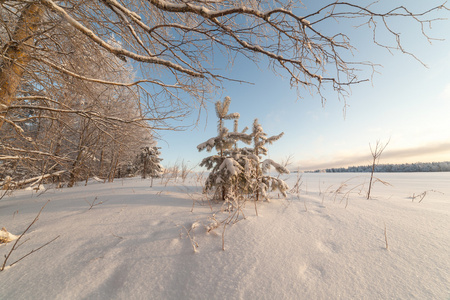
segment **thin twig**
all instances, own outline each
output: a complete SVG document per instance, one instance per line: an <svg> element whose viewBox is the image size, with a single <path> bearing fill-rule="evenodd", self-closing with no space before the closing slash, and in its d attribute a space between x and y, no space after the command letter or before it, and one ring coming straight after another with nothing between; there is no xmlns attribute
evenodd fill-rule
<svg viewBox="0 0 450 300"><path fill-rule="evenodd" d="M15 250L16 250L18 243L20 240L25 234L39 218L40 215L42 211L45 207L50 201L49 199L42 207L35 218L17 239L9 252L5 257L4 261L0 270L1 271L3 271L9 258L13 252ZM31 252L34 252L38 250L43 247L41 247L38 249ZM28 256L29 254L25 255Z"/></svg>
<svg viewBox="0 0 450 300"><path fill-rule="evenodd" d="M60 237L60 235L59 235L53 239L45 244L36 249L34 249L27 254L22 257L9 265L12 266L22 260L26 257L48 245Z"/></svg>
<svg viewBox="0 0 450 300"><path fill-rule="evenodd" d="M95 206L100 205L108 201L101 201L97 203L95 203L98 199L97 195L91 204L90 202L88 202L85 198L85 202L87 202L90 206L88 210L90 210Z"/></svg>

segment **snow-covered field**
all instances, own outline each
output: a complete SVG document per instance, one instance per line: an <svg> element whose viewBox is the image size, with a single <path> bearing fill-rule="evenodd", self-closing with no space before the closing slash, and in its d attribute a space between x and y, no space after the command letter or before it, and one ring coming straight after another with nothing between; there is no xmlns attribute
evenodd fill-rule
<svg viewBox="0 0 450 300"><path fill-rule="evenodd" d="M246 218L225 228L225 251L222 251L222 227L207 233L205 228L214 212L217 220L223 220L229 213L220 213L220 204L212 204L212 212L208 201L202 201L201 188L195 176L183 183L171 181L166 186L158 179L150 189L149 180L126 179L107 184L93 182L86 187L82 184L70 189L51 189L42 194L30 191L19 191L0 200L0 226L17 236L28 226L43 205L50 200L38 220L20 242L25 241L9 258L9 264L58 236L55 241L0 273L0 299L450 299L450 173L377 173L376 176L392 184L388 187L376 182L370 201L364 198L369 174L303 174L300 194L290 194L288 199L279 199L275 193L271 202L258 203L258 217L253 204L249 202L244 210ZM0 266L14 243L0 245ZM411 196L428 191L421 203L417 197L412 203ZM296 173L287 180L291 187L296 183ZM198 244L197 252L193 251L193 242ZM197 200L192 212L193 199Z"/></svg>

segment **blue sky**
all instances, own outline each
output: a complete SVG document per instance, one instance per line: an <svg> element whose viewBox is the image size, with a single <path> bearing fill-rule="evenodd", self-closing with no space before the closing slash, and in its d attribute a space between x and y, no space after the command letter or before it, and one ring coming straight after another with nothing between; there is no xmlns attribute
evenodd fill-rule
<svg viewBox="0 0 450 300"><path fill-rule="evenodd" d="M240 128L251 126L255 118L259 119L267 134L274 135L284 132L284 137L269 147L269 157L279 162L291 155L293 159L292 169L308 170L331 167L369 164L370 154L369 143L390 141L381 159L380 163L406 163L450 160L450 41L449 20L435 24L429 33L434 37L447 39L430 44L420 34L420 28L402 21L395 23L396 28L401 29L406 49L412 52L426 64L427 68L409 56L398 53L391 55L387 50L374 46L371 42L372 37L364 30L353 31L348 25L342 23L342 31L350 32L352 41L359 51L354 54L358 61L370 60L383 66L377 70L382 74L375 74L372 82L363 83L352 88L352 93L348 98L345 119L343 113L344 103L339 101L335 93L326 91L327 101L323 107L318 95L310 95L308 91L299 89L303 99L297 99L297 91L290 88L289 81L273 74L263 62L258 66L244 59L238 58L233 67L227 74L235 78L251 81L254 85L225 82L223 91L219 91L216 99L212 99L207 112L203 112L198 126L184 132L160 132L162 139L158 144L162 149L163 164L169 166L183 161L193 168L209 153L196 151L197 145L216 135L216 120L213 102L231 96L230 112L241 113ZM435 1L426 1L431 7ZM194 117L185 122L194 122Z"/></svg>

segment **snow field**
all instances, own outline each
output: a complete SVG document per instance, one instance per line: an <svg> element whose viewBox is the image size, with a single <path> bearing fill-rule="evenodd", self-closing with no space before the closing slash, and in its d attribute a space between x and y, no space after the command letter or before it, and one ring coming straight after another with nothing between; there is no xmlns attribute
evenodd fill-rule
<svg viewBox="0 0 450 300"><path fill-rule="evenodd" d="M192 178L184 183L171 181L166 187L157 179L151 189L149 180L133 179L118 180L110 184L93 183L62 190L51 189L41 194L29 191L19 191L0 200L0 225L17 236L27 227L47 200L51 200L37 222L22 239L30 239L11 255L10 263L59 235L56 241L0 273L0 299L449 299L450 292L450 173L375 174L393 186L385 186L378 182L373 188L371 200L365 200L364 189L354 188L368 181L368 174L334 174L303 174L300 194L289 194L287 199L280 199L273 193L271 203L259 202L257 217L252 202L247 202L244 211L246 218L225 229L225 251L222 251L222 227L207 233L205 228L212 214L220 209L220 204L213 204L213 213L203 198L198 182ZM410 196L431 190L420 203L411 200ZM196 221L200 225L188 232L198 247L195 253L187 232ZM0 257L6 254L12 245L0 245ZM292 173L287 181L293 187L297 175ZM227 213L217 213L215 218L223 220ZM384 229L385 224L389 251L386 247ZM191 213L193 198L198 199ZM346 193L350 190L347 207ZM94 200L98 204L89 209Z"/></svg>

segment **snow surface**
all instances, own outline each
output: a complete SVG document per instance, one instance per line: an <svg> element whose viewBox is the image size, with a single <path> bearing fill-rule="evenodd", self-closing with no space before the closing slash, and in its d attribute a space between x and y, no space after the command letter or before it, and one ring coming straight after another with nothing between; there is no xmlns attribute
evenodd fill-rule
<svg viewBox="0 0 450 300"><path fill-rule="evenodd" d="M27 227L42 206L49 200L39 219L23 238L26 242L10 256L10 263L59 235L57 240L0 273L0 299L450 299L450 173L375 174L393 185L388 187L377 182L373 188L371 201L364 198L369 174L303 174L300 194L289 194L287 201L272 194L272 202L258 203L258 217L251 202L244 210L246 218L225 229L225 251L222 251L222 231L220 227L208 233L204 227L213 222L209 219L221 206L213 203L213 213L201 192L197 174L184 183L155 181L152 189L149 180L126 179L107 184L94 182L68 189L50 189L45 192L19 191L0 200L0 226L17 236ZM12 246L10 242L0 246L0 263ZM413 203L410 197L429 190L420 204L418 197ZM297 174L291 174L288 181L291 187L295 185ZM228 213L216 213L216 219L223 220ZM195 253L187 231L189 235L199 246ZM385 224L389 250L385 248ZM192 212L193 199L197 200Z"/></svg>

